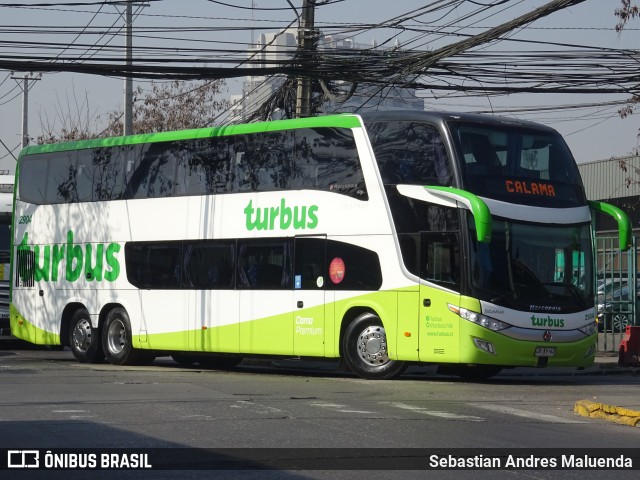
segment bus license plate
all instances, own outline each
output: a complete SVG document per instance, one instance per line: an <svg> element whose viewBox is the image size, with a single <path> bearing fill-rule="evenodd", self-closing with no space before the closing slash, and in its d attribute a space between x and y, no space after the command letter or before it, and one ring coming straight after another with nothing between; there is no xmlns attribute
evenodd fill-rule
<svg viewBox="0 0 640 480"><path fill-rule="evenodd" d="M536 357L551 357L555 355L556 353L556 347L536 347L535 352L536 353L534 353Z"/></svg>

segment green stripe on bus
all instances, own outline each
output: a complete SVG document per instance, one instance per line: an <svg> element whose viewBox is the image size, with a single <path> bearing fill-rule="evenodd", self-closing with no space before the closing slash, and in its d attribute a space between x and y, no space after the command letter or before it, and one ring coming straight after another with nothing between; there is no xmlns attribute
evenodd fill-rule
<svg viewBox="0 0 640 480"><path fill-rule="evenodd" d="M358 116L345 114L265 122L259 122L247 124L166 132L94 139L43 145L28 146L20 152L19 156L94 148L119 146L183 140L247 134L290 130L304 128L334 127L341 128L356 128L361 127L361 122Z"/></svg>

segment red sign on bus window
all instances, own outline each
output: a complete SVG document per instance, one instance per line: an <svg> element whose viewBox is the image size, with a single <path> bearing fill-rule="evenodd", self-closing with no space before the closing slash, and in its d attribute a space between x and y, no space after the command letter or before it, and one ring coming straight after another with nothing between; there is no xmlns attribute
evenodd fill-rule
<svg viewBox="0 0 640 480"><path fill-rule="evenodd" d="M329 276L331 280L334 284L338 284L342 282L344 278L345 274L345 264L343 260L339 257L335 257L330 263L329 268Z"/></svg>

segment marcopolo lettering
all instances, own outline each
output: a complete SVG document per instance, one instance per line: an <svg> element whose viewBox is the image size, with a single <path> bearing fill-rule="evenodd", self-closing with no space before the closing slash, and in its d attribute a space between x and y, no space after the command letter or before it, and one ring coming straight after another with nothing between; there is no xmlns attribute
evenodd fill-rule
<svg viewBox="0 0 640 480"><path fill-rule="evenodd" d="M28 245L28 233L25 234L21 243L18 247L19 252L33 251L34 263L33 275L35 281L58 281L62 275L67 282L76 282L84 274L87 281L100 281L105 280L111 282L115 281L120 273L120 265L117 254L122 247L117 243L111 243L106 246L102 244L87 244L83 246L74 244L74 234L70 229L67 233L67 243L62 245L36 245L32 247Z"/></svg>
<svg viewBox="0 0 640 480"><path fill-rule="evenodd" d="M536 317L535 315L531 315L532 326L542 327L563 328L564 326L564 319L557 318L553 318L549 316L545 317Z"/></svg>
<svg viewBox="0 0 640 480"><path fill-rule="evenodd" d="M280 206L264 207L254 207L251 199L244 209L247 230L276 230L274 229L286 230L292 227L297 230L302 229L313 229L317 227L318 223L318 205L304 206L287 206L284 197L280 202Z"/></svg>

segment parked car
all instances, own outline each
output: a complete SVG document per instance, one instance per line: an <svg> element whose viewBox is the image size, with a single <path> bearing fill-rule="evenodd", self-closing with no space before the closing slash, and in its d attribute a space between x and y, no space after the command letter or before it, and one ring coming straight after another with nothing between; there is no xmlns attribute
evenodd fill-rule
<svg viewBox="0 0 640 480"><path fill-rule="evenodd" d="M611 295L607 295L605 300L597 305L597 313L598 327L599 331L621 332L625 330L626 326L630 324L634 310L634 303L636 314L640 314L640 280L637 280L635 291L627 284L623 285L612 291Z"/></svg>
<svg viewBox="0 0 640 480"><path fill-rule="evenodd" d="M627 278L614 278L598 279L596 288L597 304L604 303L608 299L609 299L614 291L619 289L627 284L628 282Z"/></svg>

